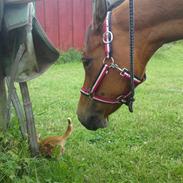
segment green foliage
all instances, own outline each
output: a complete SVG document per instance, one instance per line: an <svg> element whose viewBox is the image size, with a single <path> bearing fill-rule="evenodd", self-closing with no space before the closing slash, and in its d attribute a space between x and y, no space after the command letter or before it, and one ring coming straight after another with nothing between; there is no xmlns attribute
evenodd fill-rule
<svg viewBox="0 0 183 183"><path fill-rule="evenodd" d="M61 55L57 62L55 63L58 64L68 63L72 62L70 63L75 62L77 62L81 60L81 53L78 51L72 48L70 49L66 52L61 53Z"/></svg>
<svg viewBox="0 0 183 183"><path fill-rule="evenodd" d="M27 173L27 167L29 162L28 158L25 157L22 157L23 154L27 147L27 143L21 139L18 139L14 136L16 135L8 134L0 134L0 145L1 149L0 154L0 182L13 182L13 181L17 176L20 177L25 174ZM28 154L26 154L27 157L30 155Z"/></svg>
<svg viewBox="0 0 183 183"><path fill-rule="evenodd" d="M183 47L182 42L167 45L159 50L148 65L147 70L148 79L145 83L138 87L136 94L135 110L133 114L129 113L127 108L123 106L110 117L109 127L95 132L87 131L78 121L75 113L78 100L80 95L79 90L83 83L84 73L81 63L77 62L61 65L56 65L41 77L29 83L31 96L36 120L37 130L41 137L63 134L67 126L67 118L71 117L74 124L74 129L73 133L66 143L64 156L57 160L55 158L47 159L41 157L36 159L30 158L27 143L21 139L16 125L17 121L14 116L11 129L7 135L0 135L0 182L5 183L78 183L86 182L89 183L126 183L130 182L135 183L178 183L183 182L183 101L182 103L183 90L182 86L183 80L182 74L183 62L183 57L182 53Z"/></svg>

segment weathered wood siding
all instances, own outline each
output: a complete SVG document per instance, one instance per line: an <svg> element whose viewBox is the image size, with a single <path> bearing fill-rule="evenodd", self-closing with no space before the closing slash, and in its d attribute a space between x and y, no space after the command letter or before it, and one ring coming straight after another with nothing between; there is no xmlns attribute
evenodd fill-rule
<svg viewBox="0 0 183 183"><path fill-rule="evenodd" d="M92 4L92 0L40 0L36 2L36 14L40 22L47 34L50 39L54 44L55 46L61 50L66 50L73 47L78 49L82 48L86 29L89 24L91 20L91 15L92 11L91 8Z"/></svg>

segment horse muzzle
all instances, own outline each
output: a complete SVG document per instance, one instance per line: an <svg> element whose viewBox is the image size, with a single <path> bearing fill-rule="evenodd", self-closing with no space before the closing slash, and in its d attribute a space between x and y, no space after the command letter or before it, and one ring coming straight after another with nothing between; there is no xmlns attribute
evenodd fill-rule
<svg viewBox="0 0 183 183"><path fill-rule="evenodd" d="M82 125L86 127L89 130L95 131L100 128L104 128L107 127L107 123L108 123L107 119L101 117L97 115L93 115L87 116L78 114L78 118Z"/></svg>

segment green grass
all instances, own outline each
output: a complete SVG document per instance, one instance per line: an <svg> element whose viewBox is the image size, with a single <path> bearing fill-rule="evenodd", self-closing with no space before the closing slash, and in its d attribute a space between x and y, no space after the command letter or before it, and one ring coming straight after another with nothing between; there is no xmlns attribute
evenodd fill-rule
<svg viewBox="0 0 183 183"><path fill-rule="evenodd" d="M84 72L81 63L77 62L55 65L46 73L39 78L29 82L31 96L34 110L37 129L38 133L43 137L51 135L62 134L67 126L67 117L72 117L74 125L74 131L71 137L67 142L65 155L58 161L41 158L35 159L30 157L28 151L27 143L21 140L20 134L18 130L17 119L13 116L11 128L8 135L4 137L0 135L0 182L12 183L108 183L168 183L183 182L183 87L182 85L183 81L182 73L183 65L183 44L179 41L178 43L165 46L152 58L147 68L148 80L136 90L135 112L131 115L126 107L122 107L110 117L110 123L108 128L94 132L88 131L78 122L75 112L80 94L79 90L82 85L84 77Z"/></svg>

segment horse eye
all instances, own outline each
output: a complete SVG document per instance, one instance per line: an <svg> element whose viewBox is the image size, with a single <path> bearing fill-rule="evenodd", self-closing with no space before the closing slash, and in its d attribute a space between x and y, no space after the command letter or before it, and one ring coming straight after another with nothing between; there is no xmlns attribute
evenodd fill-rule
<svg viewBox="0 0 183 183"><path fill-rule="evenodd" d="M92 61L94 59L91 58L83 57L82 60L84 67L88 67Z"/></svg>

